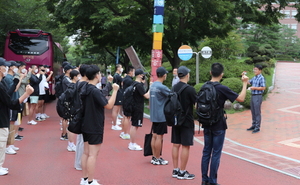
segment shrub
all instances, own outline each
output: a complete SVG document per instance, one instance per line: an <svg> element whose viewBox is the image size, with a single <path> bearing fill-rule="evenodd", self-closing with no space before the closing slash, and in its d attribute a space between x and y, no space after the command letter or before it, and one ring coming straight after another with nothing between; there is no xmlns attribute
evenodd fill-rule
<svg viewBox="0 0 300 185"><path fill-rule="evenodd" d="M271 75L271 73L270 68L263 68L262 72L264 76L265 75Z"/></svg>
<svg viewBox="0 0 300 185"><path fill-rule="evenodd" d="M239 93L242 89L242 85L243 87L241 80L237 78L227 78L222 81L222 85L224 85L228 87L233 91Z"/></svg>
<svg viewBox="0 0 300 185"><path fill-rule="evenodd" d="M194 86L196 92L198 93L200 90L204 83L199 83Z"/></svg>
<svg viewBox="0 0 300 185"><path fill-rule="evenodd" d="M240 102L240 104L244 106L244 107L249 109L250 108L251 96L251 91L249 90L246 91L246 96L244 102Z"/></svg>

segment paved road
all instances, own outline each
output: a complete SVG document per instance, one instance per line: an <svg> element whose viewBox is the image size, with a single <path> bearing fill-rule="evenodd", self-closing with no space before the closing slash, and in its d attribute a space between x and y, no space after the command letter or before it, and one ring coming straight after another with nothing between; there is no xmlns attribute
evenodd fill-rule
<svg viewBox="0 0 300 185"><path fill-rule="evenodd" d="M259 185L263 184L282 185L300 185L300 165L299 161L300 131L299 127L300 101L297 97L300 93L300 85L298 81L300 76L300 64L288 63L278 63L276 73L276 86L268 100L263 102L263 113L262 132L253 135L245 130L251 123L251 113L248 111L228 116L229 127L218 176L219 183L223 185ZM17 155L7 155L4 166L9 168L10 173L6 176L0 176L0 185L55 185L62 184L69 185L78 184L82 173L74 169L74 153L66 151L67 141L59 141L60 131L59 119L55 111L55 102L48 105L47 112L51 117L47 120L36 125L23 125L24 131L20 134L26 137L15 145L21 148ZM155 166L150 163L150 157L144 157L141 151L131 151L127 149L128 141L119 138L119 132L110 129L111 123L110 111L106 111L106 117L104 142L98 158L96 170L96 177L104 185L138 185L200 184L201 180L200 165L201 153L203 148L201 135L195 136L195 144L191 149L190 157L187 170L197 176L194 180L178 180L171 177L172 168L170 134L166 135L164 141L163 157L171 163L166 166ZM144 135L150 131L151 122L145 118L143 127L138 131L137 142L142 145ZM26 116L23 123L27 122Z"/></svg>

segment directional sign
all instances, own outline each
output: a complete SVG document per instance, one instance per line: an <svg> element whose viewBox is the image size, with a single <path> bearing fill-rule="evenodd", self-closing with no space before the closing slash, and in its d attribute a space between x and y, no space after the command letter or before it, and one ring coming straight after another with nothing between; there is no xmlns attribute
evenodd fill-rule
<svg viewBox="0 0 300 185"><path fill-rule="evenodd" d="M157 50L153 49L152 52L152 58L161 59L162 59L163 51L161 50Z"/></svg>
<svg viewBox="0 0 300 185"><path fill-rule="evenodd" d="M212 55L212 49L210 47L206 46L201 49L201 54L203 58L210 58Z"/></svg>
<svg viewBox="0 0 300 185"><path fill-rule="evenodd" d="M192 55L193 55L193 51L191 47L187 45L182 45L178 50L178 55L180 59L185 61L191 59Z"/></svg>

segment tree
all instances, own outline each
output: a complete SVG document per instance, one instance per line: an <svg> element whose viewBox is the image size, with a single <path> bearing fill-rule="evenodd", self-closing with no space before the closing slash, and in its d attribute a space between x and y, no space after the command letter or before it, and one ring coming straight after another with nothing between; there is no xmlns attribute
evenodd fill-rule
<svg viewBox="0 0 300 185"><path fill-rule="evenodd" d="M45 0L1 0L0 7L0 23L1 21L0 28L0 56L3 55L4 45L7 32L12 30L19 29L39 29L50 32L54 37L54 41L62 43L65 36L65 31L62 25L57 25L53 26L53 20L51 20L51 15L49 15L48 11L45 6Z"/></svg>
<svg viewBox="0 0 300 185"><path fill-rule="evenodd" d="M55 21L64 25L70 33L74 33L76 30L80 29L88 34L96 45L100 48L108 47L113 48L119 46L124 48L133 45L140 55L149 54L152 47L152 35L151 30L153 11L153 0L55 0L47 0L46 6L53 15ZM179 66L180 60L177 55L178 48L183 44L188 44L194 47L198 47L198 41L208 37L218 37L222 38L226 37L229 32L235 29L235 25L238 17L242 18L242 22L255 22L264 25L278 23L278 17L281 15L279 11L287 5L287 1L280 1L280 8L274 8L272 4L278 1L266 0L255 1L239 0L174 0L166 2L165 6L164 27L163 52L174 68ZM263 9L263 11L258 10Z"/></svg>
<svg viewBox="0 0 300 185"><path fill-rule="evenodd" d="M299 54L300 48L300 39L296 36L295 35L296 31L292 29L287 27L288 26L283 25L281 30L279 34L279 43L277 48L276 51L277 54L288 55L294 57L292 58L298 57L300 56L300 52Z"/></svg>
<svg viewBox="0 0 300 185"><path fill-rule="evenodd" d="M212 57L216 59L221 59L221 58L225 59L229 59L234 58L238 55L244 53L245 49L243 44L241 40L241 36L238 34L232 31L233 32L229 32L227 37L223 38L216 37L214 38L205 38L203 42L201 42L200 46L198 49L198 50L202 50L200 49L205 46L209 46L212 49L213 53Z"/></svg>

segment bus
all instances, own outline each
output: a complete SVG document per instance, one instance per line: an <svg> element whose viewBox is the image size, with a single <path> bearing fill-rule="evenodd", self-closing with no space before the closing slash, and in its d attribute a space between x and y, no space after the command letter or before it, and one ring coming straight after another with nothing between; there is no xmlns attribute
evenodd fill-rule
<svg viewBox="0 0 300 185"><path fill-rule="evenodd" d="M9 31L7 35L4 50L4 58L8 61L12 60L15 61L21 61L26 63L27 68L33 65L46 65L50 66L50 71L53 71L52 79L49 82L50 95L54 95L54 81L54 77L62 73L61 67L61 63L66 60L66 58L59 44L54 42L50 33L41 30L35 29L18 29L13 31Z"/></svg>

